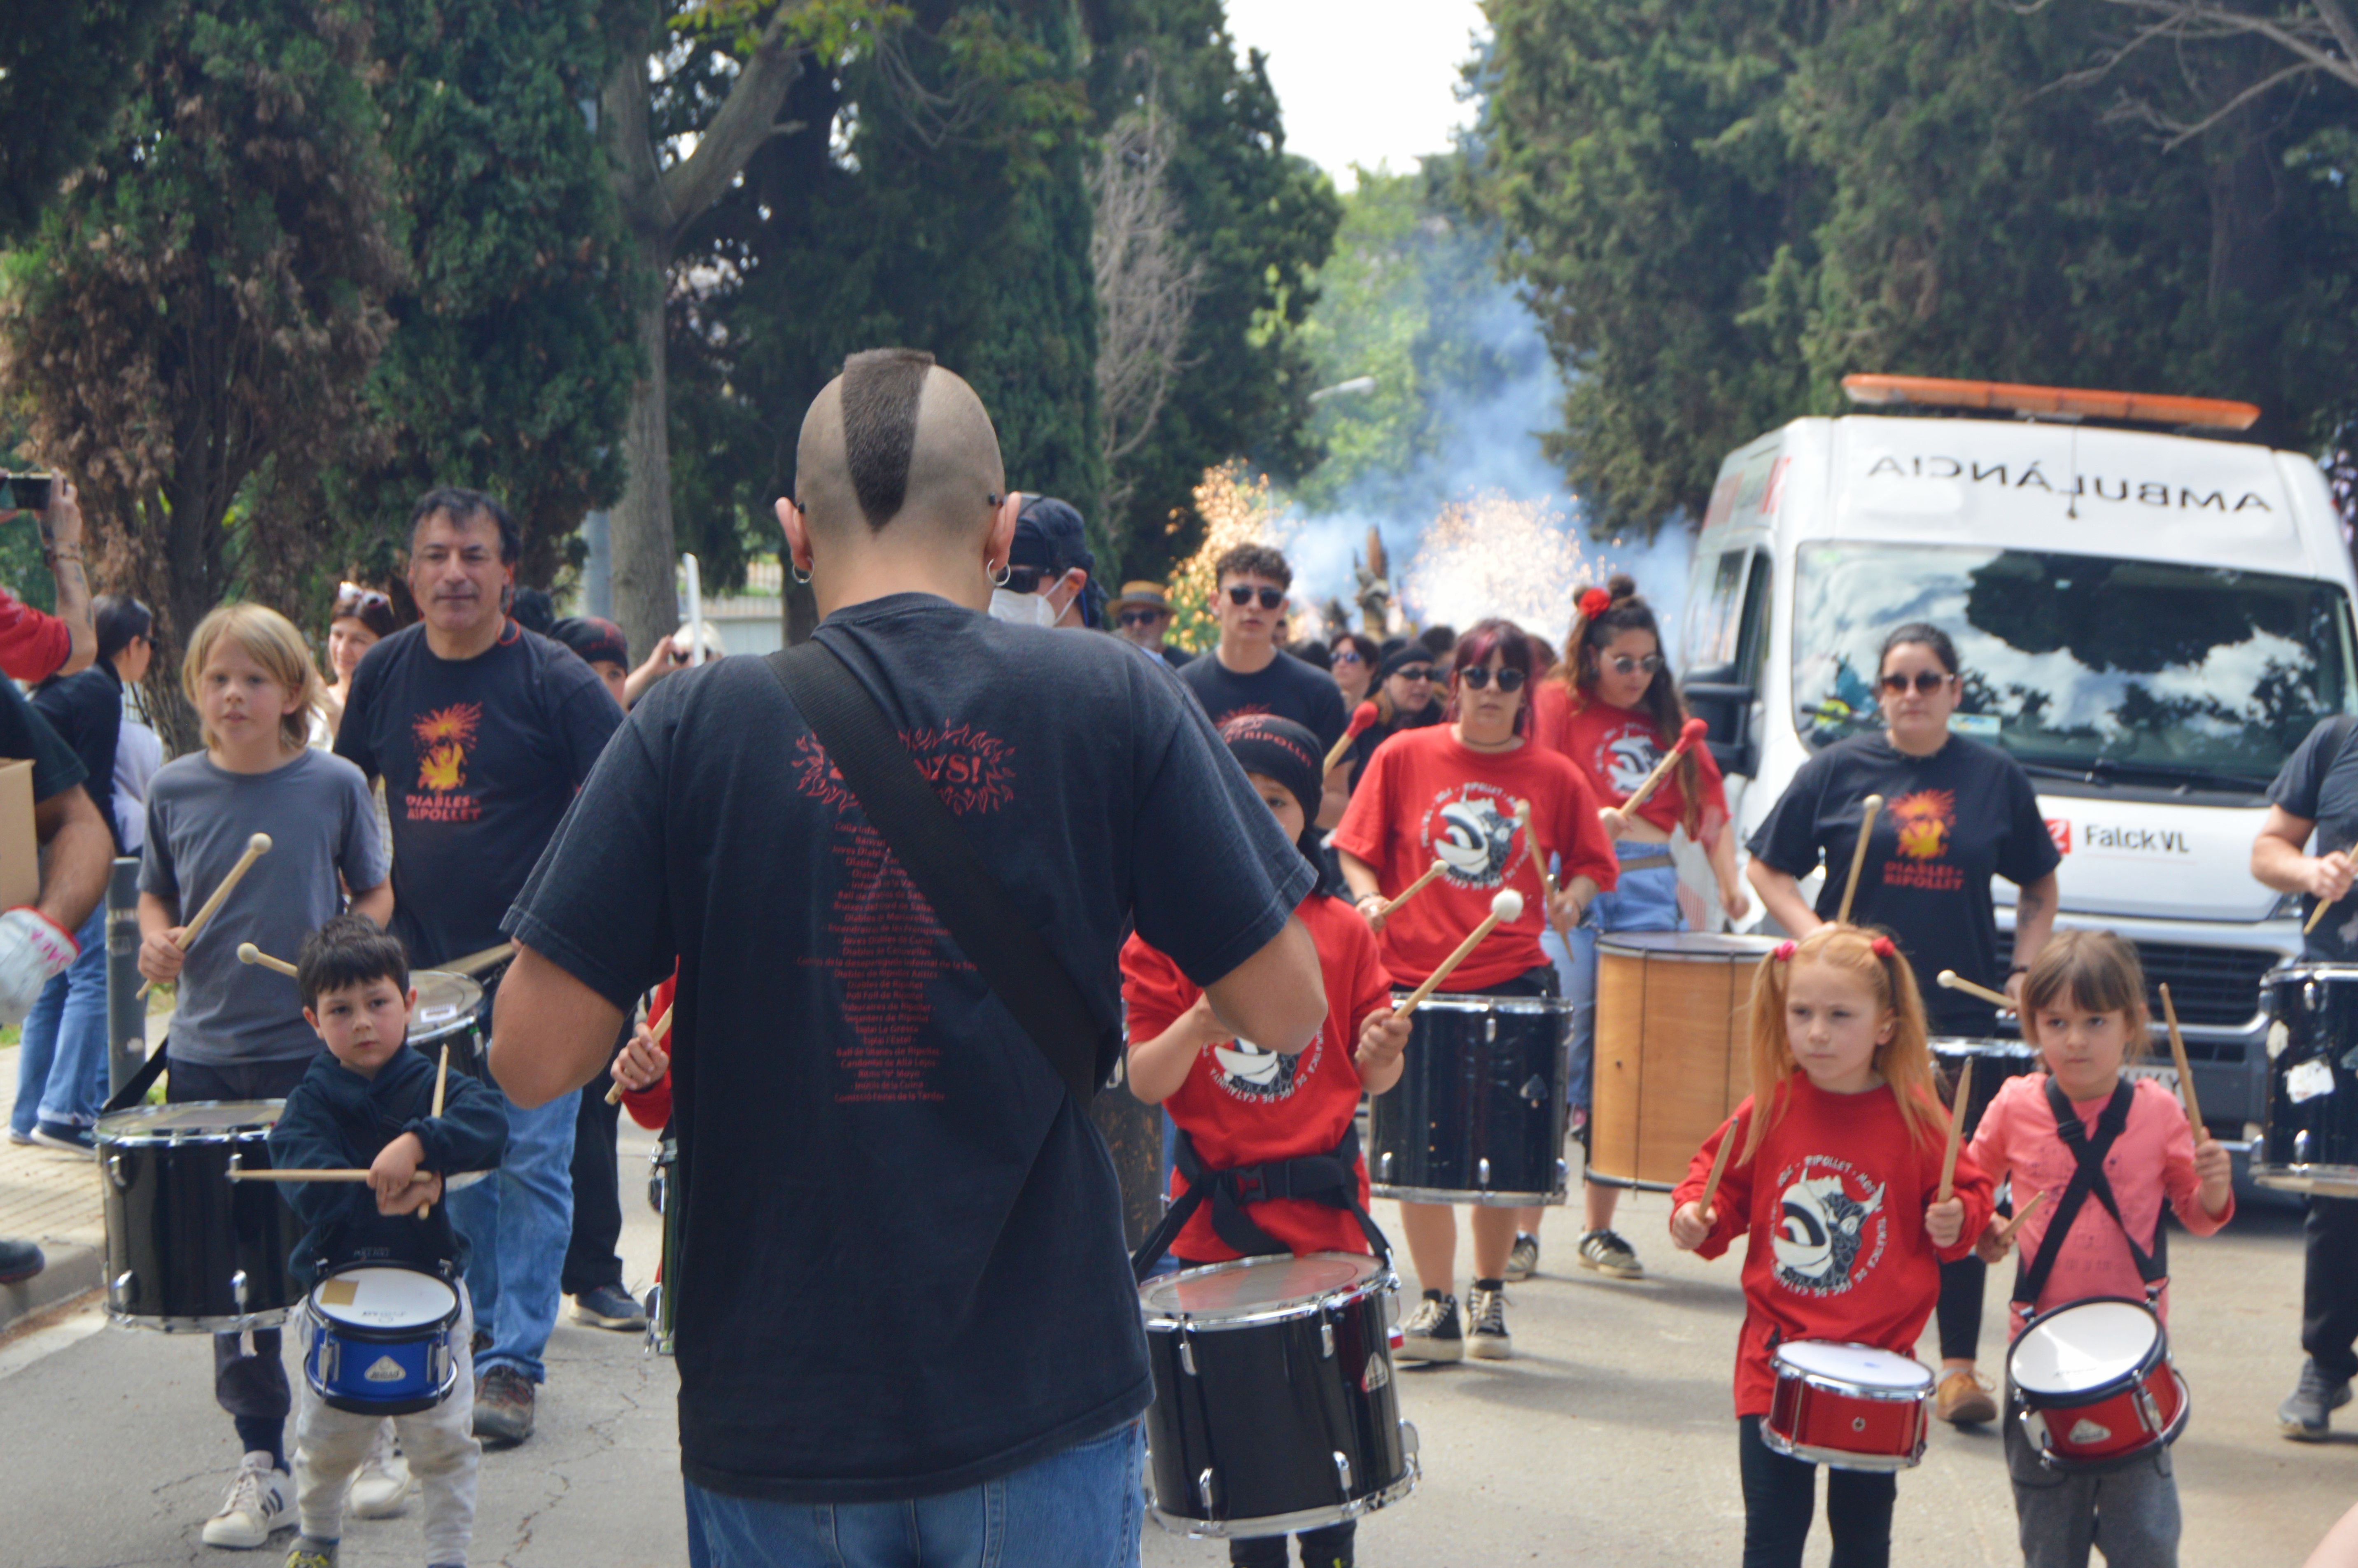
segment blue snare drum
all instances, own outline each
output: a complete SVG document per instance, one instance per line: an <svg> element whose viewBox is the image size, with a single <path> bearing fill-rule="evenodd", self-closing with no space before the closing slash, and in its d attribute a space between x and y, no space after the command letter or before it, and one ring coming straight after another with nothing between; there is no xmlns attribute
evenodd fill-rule
<svg viewBox="0 0 2358 1568"><path fill-rule="evenodd" d="M307 1299L304 1311L310 1336L303 1365L311 1388L328 1406L352 1413L393 1416L425 1411L449 1396L456 1381L457 1359L452 1341L460 1317L459 1297L451 1286L433 1274L402 1267L374 1265L345 1268L321 1281Z"/></svg>

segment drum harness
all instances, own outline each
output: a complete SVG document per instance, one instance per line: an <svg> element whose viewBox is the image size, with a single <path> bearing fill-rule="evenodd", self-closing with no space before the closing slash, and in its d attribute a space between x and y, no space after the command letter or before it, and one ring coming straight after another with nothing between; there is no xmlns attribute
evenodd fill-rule
<svg viewBox="0 0 2358 1568"><path fill-rule="evenodd" d="M1220 1170L1206 1169L1184 1130L1176 1132L1176 1165L1187 1190L1174 1202L1132 1256L1133 1275L1142 1282L1208 1195L1213 1231L1223 1243L1244 1257L1290 1255L1294 1249L1266 1234L1245 1212L1250 1204L1286 1198L1314 1200L1352 1214L1377 1254L1389 1266L1391 1258L1390 1243L1357 1197L1358 1141L1355 1118L1333 1152Z"/></svg>
<svg viewBox="0 0 2358 1568"><path fill-rule="evenodd" d="M2076 1169L2049 1219L2036 1258L2018 1263L2013 1303L2032 1311L2059 1256L2062 1243L2085 1200L2093 1195L2119 1227L2144 1285L2147 1306L2156 1306L2168 1276L2166 1228L2158 1214L2151 1252L2141 1248L2127 1230L2104 1169L2104 1158L2125 1127L2133 1098L2133 1083L2122 1078L2097 1120L2093 1138L2064 1092L2050 1076L2044 1089L2060 1137L2074 1159Z"/></svg>

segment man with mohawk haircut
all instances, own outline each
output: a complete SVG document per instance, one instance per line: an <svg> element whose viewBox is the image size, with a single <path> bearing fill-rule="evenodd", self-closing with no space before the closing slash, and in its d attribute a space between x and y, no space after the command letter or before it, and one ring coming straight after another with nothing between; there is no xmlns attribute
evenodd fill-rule
<svg viewBox="0 0 2358 1568"><path fill-rule="evenodd" d="M671 1266L690 1561L710 1566L1137 1563L1141 1428L1152 1390L1112 1165L1048 1040L1017 1022L1030 999L997 993L902 863L786 690L796 658L838 660L883 716L989 879L1040 937L1090 1020L1098 1083L1120 1050L1118 953L1130 925L1174 960L1235 1033L1292 1055L1315 1037L1326 1009L1314 946L1293 911L1314 878L1197 708L1165 674L1113 638L1066 636L989 617L1017 523L993 427L971 387L917 351L857 353L807 411L792 500L777 503L789 561L817 599L817 651L712 664L669 678L630 713L506 921L520 951L503 989L491 1059L506 1091L526 1105L557 1101L607 1068L607 1043L633 999L678 965L672 1059L682 1225Z"/></svg>

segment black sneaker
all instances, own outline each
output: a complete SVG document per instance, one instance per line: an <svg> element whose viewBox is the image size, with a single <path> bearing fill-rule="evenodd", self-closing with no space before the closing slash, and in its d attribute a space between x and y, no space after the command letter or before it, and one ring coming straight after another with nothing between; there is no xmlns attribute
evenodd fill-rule
<svg viewBox="0 0 2358 1568"><path fill-rule="evenodd" d="M1405 1362L1455 1362L1461 1359L1466 1350L1455 1299L1451 1295L1428 1293L1402 1326L1403 1341L1394 1358Z"/></svg>
<svg viewBox="0 0 2358 1568"><path fill-rule="evenodd" d="M2296 1390L2279 1405L2278 1415L2282 1435L2297 1441L2322 1441L2329 1435L2331 1411L2349 1403L2352 1398L2351 1380L2327 1379L2312 1358L2305 1361Z"/></svg>
<svg viewBox="0 0 2358 1568"><path fill-rule="evenodd" d="M1527 1281L1536 1273L1540 1251L1539 1238L1533 1234L1518 1233L1508 1259L1504 1277L1509 1281Z"/></svg>
<svg viewBox="0 0 2358 1568"><path fill-rule="evenodd" d="M0 1285L16 1284L38 1275L45 1266L45 1258L39 1248L32 1242L10 1238L0 1238Z"/></svg>
<svg viewBox="0 0 2358 1568"><path fill-rule="evenodd" d="M1512 1357L1511 1339L1504 1322L1503 1308L1504 1293L1502 1289L1477 1286L1470 1292L1467 1314L1470 1326L1468 1351L1476 1358L1504 1359Z"/></svg>
<svg viewBox="0 0 2358 1568"><path fill-rule="evenodd" d="M647 1315L637 1300L616 1282L575 1295L574 1314L577 1321L602 1328L619 1331L638 1331L646 1327Z"/></svg>
<svg viewBox="0 0 2358 1568"><path fill-rule="evenodd" d="M42 1119L37 1123L29 1140L36 1145L73 1153L91 1154L96 1151L93 1130L71 1123Z"/></svg>
<svg viewBox="0 0 2358 1568"><path fill-rule="evenodd" d="M517 1368L501 1364L481 1374L476 1391L472 1428L477 1438L503 1445L519 1444L531 1437L535 1421L535 1390L531 1381Z"/></svg>

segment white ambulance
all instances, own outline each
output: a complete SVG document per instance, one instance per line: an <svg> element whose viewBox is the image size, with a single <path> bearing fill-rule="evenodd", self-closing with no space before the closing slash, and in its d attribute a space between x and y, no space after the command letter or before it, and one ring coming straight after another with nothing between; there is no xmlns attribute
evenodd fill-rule
<svg viewBox="0 0 2358 1568"><path fill-rule="evenodd" d="M1819 748L1881 726L1874 689L1881 639L1901 622L1929 621L1956 641L1964 687L1952 730L2005 749L2031 773L2058 849L2061 925L2105 925L2137 942L2151 981L2170 984L2207 1119L2222 1138L2241 1142L2264 1115L2266 1010L2259 978L2301 946L2294 902L2255 883L2246 870L2268 783L2320 717L2358 710L2352 557L2316 462L2225 437L2257 416L2248 405L1863 375L1844 383L1854 400L1889 410L1798 420L1736 450L1723 464L1699 542L1680 636L1684 694L1709 728L1739 830L1748 838L1801 764ZM2001 931L2012 931L2011 884L1996 883Z"/></svg>

